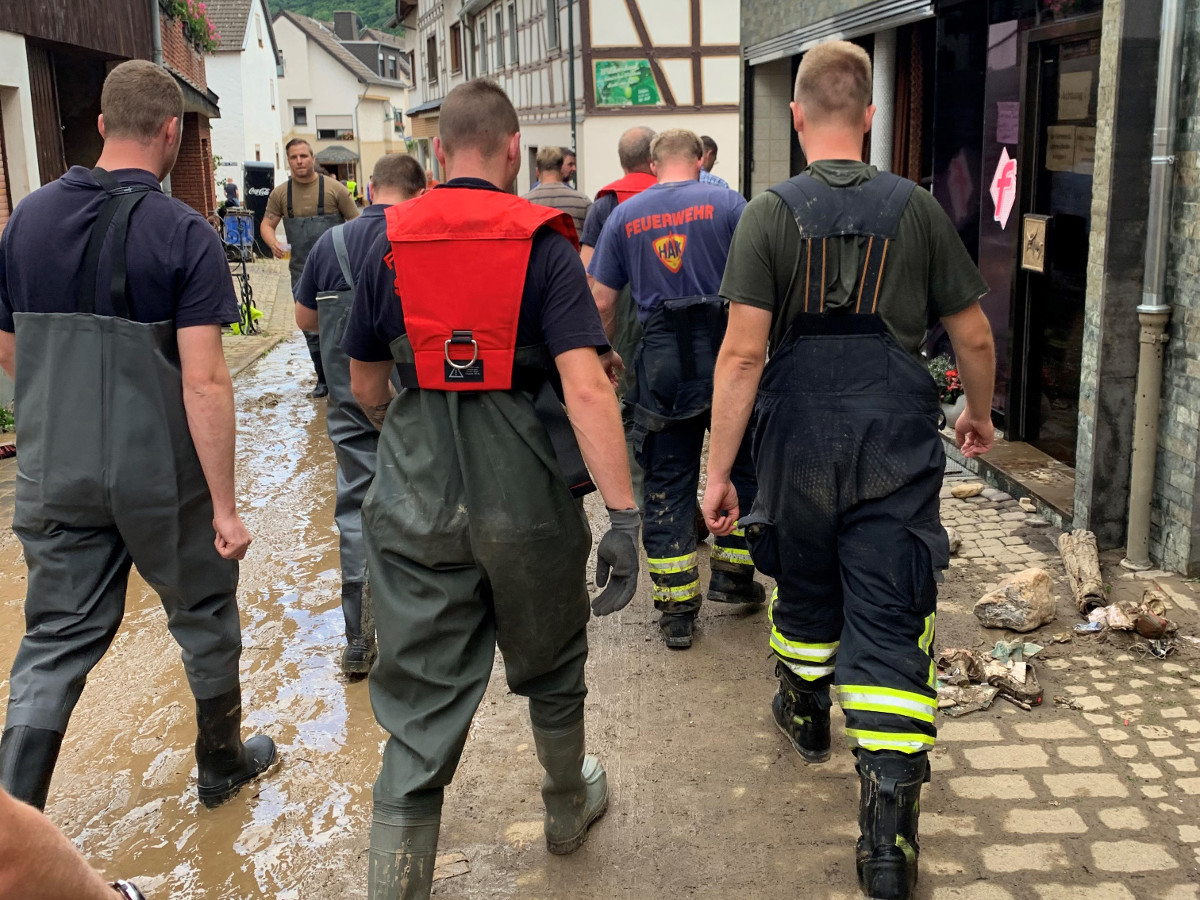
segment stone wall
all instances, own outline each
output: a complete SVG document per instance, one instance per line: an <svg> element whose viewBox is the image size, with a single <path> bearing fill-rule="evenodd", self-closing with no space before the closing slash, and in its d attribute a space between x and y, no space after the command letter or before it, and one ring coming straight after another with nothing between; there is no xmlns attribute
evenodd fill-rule
<svg viewBox="0 0 1200 900"><path fill-rule="evenodd" d="M1188 0L1183 80L1179 97L1179 131L1176 147L1176 170L1167 300L1173 309L1166 358L1151 538L1152 557L1164 567L1191 575L1200 574L1200 511L1197 507L1197 464L1200 459L1200 0Z"/></svg>
<svg viewBox="0 0 1200 900"><path fill-rule="evenodd" d="M743 174L743 184L748 184L752 196L791 177L790 166L791 142L795 140L789 105L792 95L791 72L791 58L778 60L750 67L746 76L752 80L752 110L750 118L751 171Z"/></svg>
<svg viewBox="0 0 1200 900"><path fill-rule="evenodd" d="M207 91L207 85L204 58L202 54L190 40L184 36L182 23L163 15L161 19L161 28L163 59L166 64L175 70L202 92Z"/></svg>
<svg viewBox="0 0 1200 900"><path fill-rule="evenodd" d="M751 46L786 32L812 24L841 13L869 5L877 0L782 0L742 0L741 27L741 39L743 46Z"/></svg>
<svg viewBox="0 0 1200 900"><path fill-rule="evenodd" d="M214 212L216 207L209 120L195 113L185 113L182 143L176 164L171 174L171 195L204 215Z"/></svg>

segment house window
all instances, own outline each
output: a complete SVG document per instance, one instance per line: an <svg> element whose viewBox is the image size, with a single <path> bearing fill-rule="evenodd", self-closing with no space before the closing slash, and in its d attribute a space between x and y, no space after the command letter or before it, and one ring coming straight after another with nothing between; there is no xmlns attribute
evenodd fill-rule
<svg viewBox="0 0 1200 900"><path fill-rule="evenodd" d="M270 82L270 93L271 109L276 111L276 85L273 79Z"/></svg>
<svg viewBox="0 0 1200 900"><path fill-rule="evenodd" d="M393 80L397 80L397 61L395 56L388 56L388 77Z"/></svg>
<svg viewBox="0 0 1200 900"><path fill-rule="evenodd" d="M256 161L261 161L261 147L259 144L255 144L255 157Z"/></svg>
<svg viewBox="0 0 1200 900"><path fill-rule="evenodd" d="M433 85L438 82L437 34L432 34L427 39L426 47L427 59L427 81Z"/></svg>
<svg viewBox="0 0 1200 900"><path fill-rule="evenodd" d="M479 26L479 39L478 43L479 63L479 69L480 75L487 75L489 67L487 37L487 21L481 20Z"/></svg>
<svg viewBox="0 0 1200 900"><path fill-rule="evenodd" d="M515 4L510 4L508 8L510 49L511 64L515 66L519 65L519 50L518 35L517 14Z"/></svg>
<svg viewBox="0 0 1200 900"><path fill-rule="evenodd" d="M462 72L462 31L460 23L453 23L450 28L449 38L450 60L450 67L451 73L456 74Z"/></svg>
<svg viewBox="0 0 1200 900"><path fill-rule="evenodd" d="M305 106L293 106L293 119L294 125L301 126L307 126L308 122L307 117L307 110Z"/></svg>
<svg viewBox="0 0 1200 900"><path fill-rule="evenodd" d="M255 17L257 40L259 48L264 46L262 22L261 17L257 15Z"/></svg>
<svg viewBox="0 0 1200 900"><path fill-rule="evenodd" d="M545 0L547 25L546 29L547 41L547 49L558 49L560 45L558 5L558 0Z"/></svg>
<svg viewBox="0 0 1200 900"><path fill-rule="evenodd" d="M354 140L354 115L347 115L341 116L319 115L316 122L317 136L318 140L334 140L343 141Z"/></svg>

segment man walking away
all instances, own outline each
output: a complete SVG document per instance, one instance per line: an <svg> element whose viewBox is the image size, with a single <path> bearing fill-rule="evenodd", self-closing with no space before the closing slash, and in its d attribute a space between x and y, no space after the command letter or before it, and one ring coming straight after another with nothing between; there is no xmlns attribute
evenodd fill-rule
<svg viewBox="0 0 1200 900"><path fill-rule="evenodd" d="M237 207L239 202L239 191L232 177L226 179L227 180L224 186L224 190L226 198L227 205Z"/></svg>
<svg viewBox="0 0 1200 900"><path fill-rule="evenodd" d="M661 633L668 648L691 647L694 621L701 605L695 517L698 481L712 395L713 367L725 328L725 305L718 295L729 244L746 201L737 192L698 183L702 150L699 138L690 131L674 130L660 133L652 143L653 166L659 183L623 204L609 217L592 261L593 289L603 321L611 330L620 291L628 283L645 333L633 363L635 383L626 401L633 409L632 443L645 473L644 539ZM732 603L763 603L764 587L753 580L754 568L741 527L717 539L710 554L712 572L707 599ZM747 496L754 495L754 479L747 440L738 455L738 489Z"/></svg>
<svg viewBox="0 0 1200 900"><path fill-rule="evenodd" d="M297 138L288 142L285 149L291 174L287 182L274 188L269 197L260 231L261 237L276 258L283 258L284 254L276 239L276 229L282 219L290 248L289 270L292 290L296 289L308 255L322 234L337 225L358 217L359 211L347 189L334 177L318 173L311 147L306 140ZM329 395L320 350L320 341L317 333L305 332L305 338L318 381L309 396L319 398Z"/></svg>
<svg viewBox="0 0 1200 900"><path fill-rule="evenodd" d="M546 773L542 785L548 850L563 855L583 845L589 825L607 809L607 778L597 758L585 755L584 712L588 609L585 569L591 546L587 520L575 495L588 489L584 459L608 507L611 525L597 553L598 582L608 585L592 604L600 616L625 607L637 586L639 510L634 509L616 400L598 352L608 348L577 254L573 228L567 216L505 193L520 171L521 148L517 115L507 96L493 83L479 78L454 88L443 102L434 149L449 180L441 188L387 212L387 236L375 244L362 274L344 345L351 358L353 390L370 418L382 424L377 473L362 510L381 654L369 677L373 710L389 735L375 792L369 866L370 900L423 900L430 895L444 789L450 783L489 679L498 642L511 691L528 698L536 753ZM392 399L388 378L397 363L405 389ZM571 415L567 423L557 389Z"/></svg>
<svg viewBox="0 0 1200 900"><path fill-rule="evenodd" d="M269 737L240 738L238 564L251 540L236 511L234 487L235 429L232 386L221 346L221 325L237 319L235 293L220 241L202 217L158 189L178 157L184 97L168 72L146 61L130 61L113 68L103 86L99 129L105 145L95 170L76 167L22 201L0 240L0 365L14 378L22 431L13 523L29 568L25 609L27 628L13 664L6 724L0 743L0 782L15 797L43 809L63 736L88 674L108 649L122 619L131 564L160 595L197 705L198 792L205 806L216 806L274 763L276 748ZM43 264L48 247L55 248L56 265Z"/></svg>
<svg viewBox="0 0 1200 900"><path fill-rule="evenodd" d="M702 168L699 180L703 183L713 184L721 187L730 188L728 182L720 177L712 174L712 170L716 164L718 148L714 140L708 135L700 137L703 147Z"/></svg>
<svg viewBox="0 0 1200 900"><path fill-rule="evenodd" d="M381 157L374 167L369 186L373 202L359 218L322 234L310 255L295 293L297 323L302 331L318 333L330 393L326 413L327 432L334 446L337 463L337 495L334 518L338 528L341 577L341 600L347 644L341 658L342 671L348 675L367 675L376 653L372 619L364 604L366 566L361 515L361 506L374 475L378 432L357 403L351 390L350 361L340 346L354 298L356 279L371 246L386 232L385 212L390 206L406 202L425 192L425 176L417 160L398 152Z"/></svg>
<svg viewBox="0 0 1200 900"><path fill-rule="evenodd" d="M562 151L556 147L541 147L536 158L536 168L539 181L523 198L533 203L559 210L570 216L575 226L577 235L581 233L587 213L592 204L587 197L564 183L563 165L564 159Z"/></svg>
<svg viewBox="0 0 1200 900"><path fill-rule="evenodd" d="M771 637L779 685L772 707L776 722L806 763L830 758L830 684L836 684L861 783L857 872L865 893L879 900L908 900L917 878L919 794L929 776L928 751L935 744L936 673L933 655L938 572L948 565L948 541L938 516L945 457L938 429L939 407L935 386L917 353L929 320L939 317L952 340L968 401L956 431L966 456L989 451L994 437L990 416L995 360L990 328L978 302L987 289L946 214L927 191L861 162L863 136L871 127L871 63L863 49L841 41L816 46L805 55L796 78L793 123L809 165L801 175L756 197L741 217L720 293L731 302L729 325L717 366L705 514L714 533L728 533L740 516L756 565L778 582L771 606ZM758 394L753 440L759 491L752 503L730 479Z"/></svg>

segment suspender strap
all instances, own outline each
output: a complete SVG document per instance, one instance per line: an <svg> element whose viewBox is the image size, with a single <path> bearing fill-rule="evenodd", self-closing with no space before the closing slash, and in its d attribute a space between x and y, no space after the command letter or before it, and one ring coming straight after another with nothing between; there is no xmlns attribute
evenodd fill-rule
<svg viewBox="0 0 1200 900"><path fill-rule="evenodd" d="M869 240L857 298L855 313L869 312L873 314L877 311L878 300L890 239L873 237ZM865 307L869 304L869 310Z"/></svg>
<svg viewBox="0 0 1200 900"><path fill-rule="evenodd" d="M126 244L129 221L134 208L147 196L145 192L121 196L117 211L113 218L113 232L112 275L110 283L110 299L113 311L116 316L126 319L131 318L128 300L127 269L127 249Z"/></svg>
<svg viewBox="0 0 1200 900"><path fill-rule="evenodd" d="M107 171L97 168L92 171L97 181L106 191L107 195L89 239L82 266L82 281L77 307L79 313L94 314L100 258L110 226L116 222L112 246L113 272L109 287L114 313L123 318L129 318L126 277L127 273L126 244L128 221L133 209L151 189L147 186L122 186Z"/></svg>
<svg viewBox="0 0 1200 900"><path fill-rule="evenodd" d="M324 179L323 175L318 175L318 205L317 216L324 215ZM287 217L291 218L294 217L293 204L293 179L289 177L287 184L287 189L286 193L287 201Z"/></svg>
<svg viewBox="0 0 1200 900"><path fill-rule="evenodd" d="M286 199L286 212L288 218L294 218L293 205L293 180L289 177L287 182Z"/></svg>
<svg viewBox="0 0 1200 900"><path fill-rule="evenodd" d="M342 275L350 290L354 290L355 286L344 233L344 225L337 225L331 231L335 253Z"/></svg>

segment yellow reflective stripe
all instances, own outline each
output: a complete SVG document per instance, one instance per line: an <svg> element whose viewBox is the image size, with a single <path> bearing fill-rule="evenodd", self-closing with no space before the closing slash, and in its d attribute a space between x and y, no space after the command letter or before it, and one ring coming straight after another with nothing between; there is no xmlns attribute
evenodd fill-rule
<svg viewBox="0 0 1200 900"><path fill-rule="evenodd" d="M925 620L925 628L919 640L919 645L923 652L930 656L930 661L927 679L927 684L932 688L936 689L936 666L932 656L931 649L934 637L936 613L929 613Z"/></svg>
<svg viewBox="0 0 1200 900"><path fill-rule="evenodd" d="M698 567L698 555L694 550L691 554L670 558L648 558L649 571L654 574L675 574L684 572Z"/></svg>
<svg viewBox="0 0 1200 900"><path fill-rule="evenodd" d="M727 547L719 545L714 545L710 552L710 559L734 563L743 565L752 566L753 562L750 553L747 549L735 548Z"/></svg>
<svg viewBox="0 0 1200 900"><path fill-rule="evenodd" d="M928 749L936 744L934 738L923 734L915 733L896 733L846 729L846 733L852 744L869 751L892 750L908 753L917 753Z"/></svg>
<svg viewBox="0 0 1200 900"><path fill-rule="evenodd" d="M780 657L780 661L790 670L803 679L809 681L813 681L833 674L835 670L834 666L817 666L805 665Z"/></svg>
<svg viewBox="0 0 1200 900"><path fill-rule="evenodd" d="M936 709L936 699L918 693L884 687L856 685L838 685L836 689L840 695L845 694L850 694L897 699L932 709Z"/></svg>
<svg viewBox="0 0 1200 900"><path fill-rule="evenodd" d="M653 600L660 602L683 602L699 596L699 580L697 579L684 585L676 586L661 586L654 583L652 591Z"/></svg>
<svg viewBox="0 0 1200 900"><path fill-rule="evenodd" d="M856 710L896 715L931 723L935 720L933 711L902 700L892 699L867 698L858 694L844 694L839 694L839 702L844 710Z"/></svg>
<svg viewBox="0 0 1200 900"><path fill-rule="evenodd" d="M819 663L829 661L836 653L839 645L838 641L823 643L809 643L788 640L772 626L770 642L771 646L777 653L792 659L809 662Z"/></svg>
<svg viewBox="0 0 1200 900"><path fill-rule="evenodd" d="M740 527L739 523L735 523L735 527L731 534L733 536L741 538L745 538L745 531Z"/></svg>

